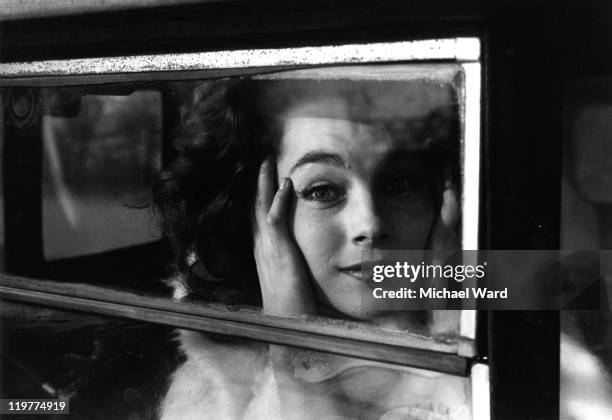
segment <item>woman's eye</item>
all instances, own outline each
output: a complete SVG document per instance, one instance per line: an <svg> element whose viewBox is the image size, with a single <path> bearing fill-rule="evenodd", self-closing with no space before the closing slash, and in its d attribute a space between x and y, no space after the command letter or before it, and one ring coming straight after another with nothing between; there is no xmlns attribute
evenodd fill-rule
<svg viewBox="0 0 612 420"><path fill-rule="evenodd" d="M415 187L415 183L413 182L412 178L404 176L400 176L392 179L385 185L384 189L386 194L395 195L405 195L410 193L414 191Z"/></svg>
<svg viewBox="0 0 612 420"><path fill-rule="evenodd" d="M324 202L329 202L337 200L341 195L340 191L334 187L325 183L320 185L315 185L311 187L304 189L300 194L305 200Z"/></svg>

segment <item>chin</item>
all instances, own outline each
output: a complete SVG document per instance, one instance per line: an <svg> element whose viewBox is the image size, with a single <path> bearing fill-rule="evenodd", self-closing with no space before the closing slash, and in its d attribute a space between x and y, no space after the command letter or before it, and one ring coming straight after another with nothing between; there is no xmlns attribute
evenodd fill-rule
<svg viewBox="0 0 612 420"><path fill-rule="evenodd" d="M376 319L385 314L386 311L382 308L378 308L372 305L362 304L361 300L350 303L346 301L340 302L336 305L334 305L335 309L344 315L353 319L361 321L368 321Z"/></svg>

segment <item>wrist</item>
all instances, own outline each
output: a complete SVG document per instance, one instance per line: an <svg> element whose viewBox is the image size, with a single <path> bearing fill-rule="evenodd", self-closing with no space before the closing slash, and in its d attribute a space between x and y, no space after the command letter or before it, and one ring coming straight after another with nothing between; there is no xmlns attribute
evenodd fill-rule
<svg viewBox="0 0 612 420"><path fill-rule="evenodd" d="M285 282L280 282L284 285L282 288L270 286L261 281L261 290L262 294L263 308L266 313L281 315L317 315L315 300L312 291L307 287L301 286L297 284L289 285Z"/></svg>

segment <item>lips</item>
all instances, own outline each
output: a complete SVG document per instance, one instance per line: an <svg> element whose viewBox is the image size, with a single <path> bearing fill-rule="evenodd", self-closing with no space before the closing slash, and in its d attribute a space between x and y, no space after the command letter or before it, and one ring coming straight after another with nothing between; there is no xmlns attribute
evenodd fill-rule
<svg viewBox="0 0 612 420"><path fill-rule="evenodd" d="M360 281L365 281L365 274L364 276L360 269L358 270L339 269L340 272L356 279Z"/></svg>
<svg viewBox="0 0 612 420"><path fill-rule="evenodd" d="M338 268L339 271L343 273L360 281L366 281L368 278L368 270L362 271L362 267L372 267L377 264L380 264L380 262L374 262L364 261L364 262Z"/></svg>

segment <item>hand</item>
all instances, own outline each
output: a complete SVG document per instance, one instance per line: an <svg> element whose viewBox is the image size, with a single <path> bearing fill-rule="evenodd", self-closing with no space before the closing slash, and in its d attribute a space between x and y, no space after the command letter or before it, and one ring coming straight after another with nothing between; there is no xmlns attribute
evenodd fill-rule
<svg viewBox="0 0 612 420"><path fill-rule="evenodd" d="M288 221L289 206L293 195L293 185L289 178L281 179L281 187L275 192L275 184L273 164L272 159L267 159L261 165L258 178L258 182L253 221L254 255L262 294L264 311L275 314L283 315L294 314L315 314L316 308L313 289L310 283L309 273L301 252L289 234Z"/></svg>

